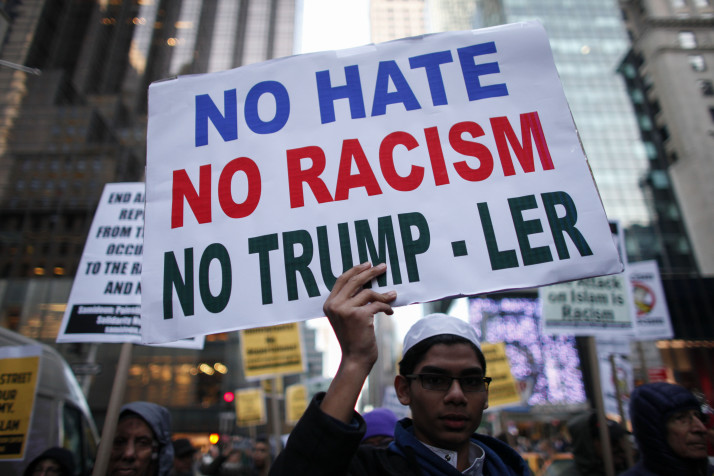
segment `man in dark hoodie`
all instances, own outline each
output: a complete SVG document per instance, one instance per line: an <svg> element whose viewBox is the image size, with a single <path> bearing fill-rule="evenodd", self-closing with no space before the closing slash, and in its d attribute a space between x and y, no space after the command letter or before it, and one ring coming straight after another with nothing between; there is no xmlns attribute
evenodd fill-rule
<svg viewBox="0 0 714 476"><path fill-rule="evenodd" d="M659 382L639 386L631 393L630 408L630 415L634 433L640 453L640 459L635 466L623 474L629 476L649 476L653 475L670 476L714 476L714 466L708 464L706 449L706 437L705 416L701 410L701 404L691 392L680 385Z"/></svg>
<svg viewBox="0 0 714 476"><path fill-rule="evenodd" d="M174 452L171 440L170 423L170 415L167 409L159 405L148 402L133 402L123 406L120 410L119 419L114 438L107 472L107 476L167 476L173 466Z"/></svg>
<svg viewBox="0 0 714 476"><path fill-rule="evenodd" d="M366 263L347 270L336 282L323 308L341 346L342 356L339 368L327 392L316 396L291 434L285 448L272 467L270 474L295 476L382 475L407 476L412 475L525 476L530 473L524 460L506 444L488 436L475 433L488 402L488 385L491 379L486 376L486 364L474 327L454 317L443 315L426 316L411 327L404 339L403 358L393 385L401 404L410 406L412 417L397 422L394 441L386 449L359 444L366 430L365 420L353 410L363 385L377 358L374 316L376 312L393 313L390 303L397 297L395 292L379 293L364 286L386 270L385 264L374 266Z"/></svg>
<svg viewBox="0 0 714 476"><path fill-rule="evenodd" d="M69 450L59 447L53 447L46 450L32 461L23 472L23 476L37 476L41 475L54 476L75 476L75 464L73 455Z"/></svg>
<svg viewBox="0 0 714 476"><path fill-rule="evenodd" d="M568 420L567 427L572 439L574 461L578 476L604 476L606 472L603 460L602 445L600 441L600 436L597 416L596 412L591 410ZM616 475L628 469L626 450L629 443L626 430L617 422L607 419L608 429L612 451L611 452Z"/></svg>

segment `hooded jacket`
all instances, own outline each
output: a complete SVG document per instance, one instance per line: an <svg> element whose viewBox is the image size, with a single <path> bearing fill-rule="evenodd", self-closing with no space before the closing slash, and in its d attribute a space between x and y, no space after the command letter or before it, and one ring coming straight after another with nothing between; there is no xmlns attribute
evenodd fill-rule
<svg viewBox="0 0 714 476"><path fill-rule="evenodd" d="M587 476L600 475L604 474L604 469L602 461L596 452L590 426L590 418L591 412L587 412L572 419L567 424L568 430L572 438L574 460L579 476Z"/></svg>
<svg viewBox="0 0 714 476"><path fill-rule="evenodd" d="M670 447L667 442L667 421L672 414L678 411L693 409L700 409L700 403L690 391L681 386L660 382L638 386L631 394L630 407L630 414L634 435L637 441L640 454L640 462L622 475L675 475L679 476L690 475L712 476L714 468L708 462L707 457L700 460L685 459L678 456Z"/></svg>
<svg viewBox="0 0 714 476"><path fill-rule="evenodd" d="M170 414L168 410L162 406L153 403L137 401L129 403L121 407L119 416L119 420L129 413L134 413L143 419L151 428L159 444L158 461L158 476L167 476L173 467L174 453L173 446L171 441L170 420Z"/></svg>
<svg viewBox="0 0 714 476"><path fill-rule="evenodd" d="M40 462L46 459L53 459L60 467L61 472L59 476L74 476L75 472L75 464L73 454L67 449L59 447L53 447L46 450L32 461L27 467L23 473L23 476L31 476Z"/></svg>

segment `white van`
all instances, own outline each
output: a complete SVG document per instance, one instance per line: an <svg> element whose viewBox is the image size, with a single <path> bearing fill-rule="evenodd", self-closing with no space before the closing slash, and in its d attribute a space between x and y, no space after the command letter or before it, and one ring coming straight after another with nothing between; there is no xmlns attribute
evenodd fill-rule
<svg viewBox="0 0 714 476"><path fill-rule="evenodd" d="M59 353L53 348L4 328L0 328L0 346L42 345L39 379L37 386L30 431L23 461L0 461L0 475L22 475L25 468L33 459L50 447L61 446L71 451L75 457L76 475L89 475L95 458L98 441L98 433L85 398L70 367Z"/></svg>

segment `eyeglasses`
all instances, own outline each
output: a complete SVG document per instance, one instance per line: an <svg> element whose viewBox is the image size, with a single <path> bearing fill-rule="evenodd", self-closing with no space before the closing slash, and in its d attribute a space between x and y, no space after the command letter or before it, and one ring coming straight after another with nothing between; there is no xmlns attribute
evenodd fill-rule
<svg viewBox="0 0 714 476"><path fill-rule="evenodd" d="M425 373L419 374L404 375L409 380L419 379L423 388L428 390L445 391L449 390L454 380L457 380L463 392L483 392L487 391L492 378L488 377L474 376L469 376L457 377L441 374L432 374Z"/></svg>
<svg viewBox="0 0 714 476"><path fill-rule="evenodd" d="M692 410L683 411L674 413L669 419L669 422L684 426L684 425L691 426L694 422L695 418L704 425L706 426L709 420L710 415L697 410L692 409Z"/></svg>
<svg viewBox="0 0 714 476"><path fill-rule="evenodd" d="M133 441L134 450L138 453L142 453L148 451L153 450L158 448L158 443L153 439L146 437L130 438L120 437L116 437L113 441L112 451L118 453L123 452L128 446L130 441Z"/></svg>

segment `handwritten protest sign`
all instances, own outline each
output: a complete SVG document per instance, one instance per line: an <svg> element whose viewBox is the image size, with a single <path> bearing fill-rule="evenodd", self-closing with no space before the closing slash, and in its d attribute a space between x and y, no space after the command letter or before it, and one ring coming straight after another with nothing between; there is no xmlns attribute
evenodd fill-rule
<svg viewBox="0 0 714 476"><path fill-rule="evenodd" d="M437 34L345 50L295 56L208 75L187 76L150 85L146 187L145 264L142 271L142 336L145 342L160 342L198 334L271 325L321 316L324 300L339 274L358 262L387 262L388 272L373 283L374 289L398 291L396 306L454 296L540 285L622 271L606 218L573 123L543 27L535 21L480 30Z"/></svg>
<svg viewBox="0 0 714 476"><path fill-rule="evenodd" d="M17 346L0 348L0 460L16 460L23 459L29 436L38 379L40 360L42 349L38 344L28 346Z"/></svg>
<svg viewBox="0 0 714 476"><path fill-rule="evenodd" d="M141 342L140 333L142 321L140 309L141 305L141 275L143 251L145 184L140 183L114 183L106 184L93 220L70 295L57 342ZM203 348L204 338L200 336L171 343L171 347L194 348Z"/></svg>

